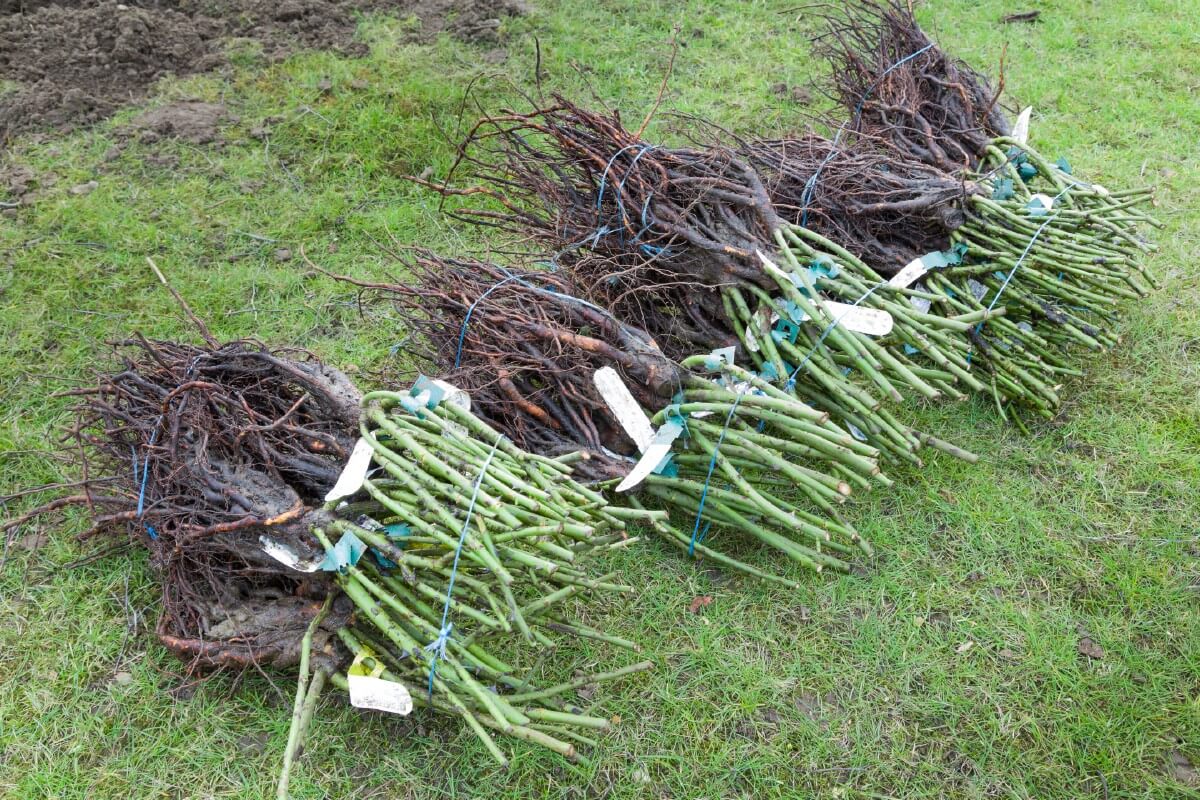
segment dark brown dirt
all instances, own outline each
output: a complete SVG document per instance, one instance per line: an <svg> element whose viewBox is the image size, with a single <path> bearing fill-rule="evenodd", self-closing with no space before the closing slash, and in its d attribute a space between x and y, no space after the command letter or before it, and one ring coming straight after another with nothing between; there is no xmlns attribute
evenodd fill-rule
<svg viewBox="0 0 1200 800"><path fill-rule="evenodd" d="M156 108L141 115L134 120L134 127L140 130L142 141L160 138L175 138L195 144L206 144L218 140L218 124L230 118L225 105L195 101L184 101Z"/></svg>
<svg viewBox="0 0 1200 800"><path fill-rule="evenodd" d="M230 38L253 39L261 43L264 58L275 61L299 49L330 49L351 55L363 48L353 37L362 13L376 12L420 19L417 38L426 40L444 32L473 43L496 44L502 17L526 13L522 0L203 0L133 0L123 3L101 0L0 0L0 79L13 85L0 88L0 143L19 133L43 130L66 130L101 120L125 104L143 97L157 79L169 74L187 75L211 70L226 64L225 45Z"/></svg>

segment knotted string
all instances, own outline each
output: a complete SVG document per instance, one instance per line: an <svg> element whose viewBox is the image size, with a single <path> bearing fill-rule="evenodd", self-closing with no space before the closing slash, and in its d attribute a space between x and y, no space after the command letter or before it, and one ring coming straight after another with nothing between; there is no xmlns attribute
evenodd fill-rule
<svg viewBox="0 0 1200 800"><path fill-rule="evenodd" d="M510 282L516 282L534 291L554 297L566 299L593 309L611 318L611 312L599 306L577 297L534 285L519 275L513 274L503 267L497 267L507 276L491 286L474 301L470 305L461 326L457 344L454 365L454 369L458 369L461 363L461 358L468 328L471 317L476 307L495 290Z"/></svg>
<svg viewBox="0 0 1200 800"><path fill-rule="evenodd" d="M1017 271L1022 265L1040 236L1047 227L1059 216L1055 213L1048 215L1047 219L1038 227L1026 245L1022 253L1012 268L1006 275L1004 280L987 308L988 315L994 309L1001 296L1010 284ZM1078 181L1071 180L1053 199L1052 203L1057 201L1072 188L1083 184ZM977 336L986 322L986 318L979 322L973 331ZM967 363L969 364L973 349L967 353Z"/></svg>
<svg viewBox="0 0 1200 800"><path fill-rule="evenodd" d="M889 73L933 47L932 42L889 66L867 89L859 100L852 118L843 123L836 132L829 152L806 183L802 195L802 213L800 227L807 227L808 207L815 189L819 175L836 154L843 133L849 125L853 124L857 129L866 100Z"/></svg>
<svg viewBox="0 0 1200 800"><path fill-rule="evenodd" d="M873 286L839 315L833 319L820 335L812 347L792 372L786 383L786 391L790 392L794 389L797 377L800 371L817 351L829 334L851 310L859 305L878 289L888 285L886 281L882 281Z"/></svg>
<svg viewBox="0 0 1200 800"><path fill-rule="evenodd" d="M707 535L708 526L706 526L703 533L700 532L700 525L712 476L717 460L720 448L738 406L743 396L751 390L748 382L738 393L730 408L719 436L712 453L701 495L688 550L689 556L693 556L696 544Z"/></svg>
<svg viewBox="0 0 1200 800"><path fill-rule="evenodd" d="M448 616L460 558L483 479L500 442L503 437L499 437L493 444L482 466L475 482L463 525L456 548L451 570L439 633L435 640L423 648L432 654L428 683L428 692L431 699L438 661L443 658L453 630L453 624L448 620Z"/></svg>

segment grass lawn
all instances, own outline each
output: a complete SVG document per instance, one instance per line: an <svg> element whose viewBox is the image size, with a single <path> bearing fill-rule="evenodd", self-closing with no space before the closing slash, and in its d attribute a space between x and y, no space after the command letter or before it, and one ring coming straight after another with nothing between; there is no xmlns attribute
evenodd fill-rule
<svg viewBox="0 0 1200 800"><path fill-rule="evenodd" d="M322 702L292 786L295 797L1032 798L1200 798L1200 219L1200 9L1182 0L1057 0L1016 5L998 0L934 0L919 15L950 50L994 72L1006 44L1005 79L1010 96L1035 106L1032 143L1111 188L1158 184L1161 292L1129 308L1119 349L1084 361L1088 376L1065 387L1065 411L1027 436L1002 424L986 401L915 410L921 426L984 456L973 468L938 456L923 470L896 471L897 487L855 503L855 523L879 550L863 575L823 578L775 563L804 587L790 592L689 563L655 540L612 560L640 594L596 611L614 633L640 641L657 670L602 689L592 702L621 721L580 766L505 740L515 765L503 772L460 724L357 712L332 692ZM145 263L151 255L217 335L304 345L369 385L407 335L303 262L366 278L389 269L391 240L462 254L488 243L437 214L437 200L400 176L448 168L465 91L492 108L534 83L534 36L540 42L544 85L586 100L590 90L637 121L653 104L679 24L681 46L663 109L699 114L741 131L774 132L800 127L811 110L789 94L820 79L805 42L810 26L790 2L545 1L528 17L507 22L507 58L446 39L431 45L406 44L407 20L365 19L359 31L371 54L356 60L315 52L268 65L243 52L233 73L161 84L151 106L190 96L225 103L239 119L222 128L223 145L145 144L123 132L138 110L68 138L15 142L6 158L41 175L44 197L0 224L0 493L71 477L56 450L70 402L50 396L87 378L110 340L137 329L152 337L194 336ZM71 538L85 523L76 515L16 532L0 571L0 797L260 798L272 794L289 722L292 679L254 674L195 682L154 641L155 583L140 552L65 567L88 552ZM660 112L648 135L672 139L684 122ZM601 667L605 653L581 646L562 659ZM1040 7L1037 24L1001 25L1001 15ZM691 614L690 601L705 594L713 603ZM94 179L94 192L69 190Z"/></svg>

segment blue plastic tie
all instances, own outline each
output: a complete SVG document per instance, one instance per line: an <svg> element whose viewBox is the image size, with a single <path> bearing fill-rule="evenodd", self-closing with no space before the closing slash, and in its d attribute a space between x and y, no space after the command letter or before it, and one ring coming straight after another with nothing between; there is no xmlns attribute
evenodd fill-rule
<svg viewBox="0 0 1200 800"><path fill-rule="evenodd" d="M657 256L666 251L667 247L640 243L640 239L651 226L648 220L648 211L652 195L647 197L642 207L640 216L642 227L629 243L625 239L625 228L628 216L621 197L621 190L639 159L648 152L658 148L642 142L623 146L611 156L602 172L595 206L598 216L602 209L603 200L609 183L609 176L617 159L626 151L639 149L621 178L617 183L618 191L616 201L619 214L620 226L615 228L598 221L596 229L576 242L565 247L551 259L556 266L559 256L584 246L595 248L603 237L614 233L619 234L621 247L627 244L636 244L642 252L652 256Z"/></svg>
<svg viewBox="0 0 1200 800"><path fill-rule="evenodd" d="M428 692L431 699L438 660L445 657L445 650L452 634L453 624L447 620L461 553L469 527L472 515L485 474L502 438L501 436L493 444L479 472L466 513L463 527L455 551L439 633L436 639L423 648L433 654L428 681Z"/></svg>
<svg viewBox="0 0 1200 800"><path fill-rule="evenodd" d="M623 191L624 185L640 158L655 147L643 143L639 152L635 155L618 184L618 206L621 211L621 218L623 224L625 216L624 208L620 201L620 192ZM645 224L645 215L651 195L647 199L643 206L642 219L643 224Z"/></svg>
<svg viewBox="0 0 1200 800"><path fill-rule="evenodd" d="M621 190L630 173L642 155L654 148L644 143L626 145L614 153L608 161L602 174L596 201L596 212L602 211L602 205L607 185L609 173L618 157L625 152L640 147L640 151L634 157L625 173L617 184L617 190L616 201L621 223L623 229L627 215L621 197ZM614 232L605 225L598 229L592 241L597 241L600 235Z"/></svg>

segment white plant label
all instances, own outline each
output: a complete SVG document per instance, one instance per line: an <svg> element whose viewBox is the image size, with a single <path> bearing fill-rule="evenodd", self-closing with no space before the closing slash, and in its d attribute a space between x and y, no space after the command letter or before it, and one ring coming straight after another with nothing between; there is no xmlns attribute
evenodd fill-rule
<svg viewBox="0 0 1200 800"><path fill-rule="evenodd" d="M929 313L932 307L932 303L929 299L920 297L909 297L910 304L913 308L922 313Z"/></svg>
<svg viewBox="0 0 1200 800"><path fill-rule="evenodd" d="M850 330L872 336L884 336L891 332L895 322L889 312L877 309L865 308L835 301L822 300L821 304L837 323Z"/></svg>
<svg viewBox="0 0 1200 800"><path fill-rule="evenodd" d="M752 353L756 353L762 350L757 335L768 336L772 335L770 329L779 316L773 315L771 306L764 304L758 308L753 316L754 325L747 326L745 330L745 345L747 350ZM732 355L728 363L733 364Z"/></svg>
<svg viewBox="0 0 1200 800"><path fill-rule="evenodd" d="M1023 145L1027 143L1032 112L1033 110L1032 106L1028 106L1021 110L1013 126L1011 137Z"/></svg>
<svg viewBox="0 0 1200 800"><path fill-rule="evenodd" d="M773 262L760 250L755 250L756 254L767 271L772 273L777 272L782 274L782 270Z"/></svg>
<svg viewBox="0 0 1200 800"><path fill-rule="evenodd" d="M594 383L608 406L624 430L634 442L640 452L645 452L654 438L654 430L650 420L637 402L618 373L612 367L603 367L594 373Z"/></svg>
<svg viewBox="0 0 1200 800"><path fill-rule="evenodd" d="M839 302L821 299L821 304L831 315L836 322L849 330L875 336L883 336L890 332L895 322L889 312L876 309L863 308ZM755 252L768 273L783 275L782 270L760 251Z"/></svg>
<svg viewBox="0 0 1200 800"><path fill-rule="evenodd" d="M850 330L870 335L880 336L885 335L891 331L894 321L889 312L861 307L834 301L821 299L821 304L837 323ZM808 315L801 311L801 319L791 321L801 323L809 319ZM771 319L772 325L782 317L776 312Z"/></svg>
<svg viewBox="0 0 1200 800"><path fill-rule="evenodd" d="M291 569L305 573L311 573L317 571L321 564L321 559L313 560L302 559L296 551L290 546L275 540L265 535L260 535L259 540L263 552Z"/></svg>
<svg viewBox="0 0 1200 800"><path fill-rule="evenodd" d="M347 463L334 486L325 497L326 502L337 500L354 494L361 488L371 464L372 448L365 438L360 437L354 447Z"/></svg>
<svg viewBox="0 0 1200 800"><path fill-rule="evenodd" d="M403 684L372 676L349 674L347 678L350 700L354 707L375 710L406 717L412 711L413 705L411 694Z"/></svg>
<svg viewBox="0 0 1200 800"><path fill-rule="evenodd" d="M928 269L922 259L918 257L909 262L905 267L888 281L889 285L898 288L906 288L927 273Z"/></svg>
<svg viewBox="0 0 1200 800"><path fill-rule="evenodd" d="M616 492L624 492L639 485L645 478L653 472L668 454L674 441L682 434L682 428L679 424L669 424L659 431L661 435L656 435L653 441L644 451L642 456L634 467L621 483L616 488Z"/></svg>

